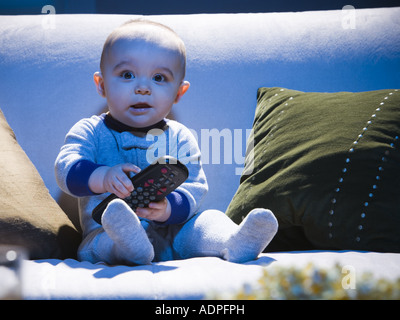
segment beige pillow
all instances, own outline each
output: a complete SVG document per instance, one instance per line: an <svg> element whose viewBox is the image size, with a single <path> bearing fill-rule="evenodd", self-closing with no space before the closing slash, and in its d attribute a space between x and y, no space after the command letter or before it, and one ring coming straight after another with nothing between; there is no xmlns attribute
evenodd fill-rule
<svg viewBox="0 0 400 320"><path fill-rule="evenodd" d="M59 258L74 258L82 237L69 219L50 195L35 167L19 145L12 130L0 109L0 239L0 244L19 245L27 249L30 259Z"/></svg>

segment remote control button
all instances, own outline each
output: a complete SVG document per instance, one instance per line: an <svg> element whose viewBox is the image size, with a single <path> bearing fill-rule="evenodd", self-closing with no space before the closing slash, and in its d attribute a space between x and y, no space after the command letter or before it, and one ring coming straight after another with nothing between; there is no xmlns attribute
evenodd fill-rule
<svg viewBox="0 0 400 320"><path fill-rule="evenodd" d="M161 173L166 174L168 171L169 170L165 167L164 167L162 168L161 169Z"/></svg>

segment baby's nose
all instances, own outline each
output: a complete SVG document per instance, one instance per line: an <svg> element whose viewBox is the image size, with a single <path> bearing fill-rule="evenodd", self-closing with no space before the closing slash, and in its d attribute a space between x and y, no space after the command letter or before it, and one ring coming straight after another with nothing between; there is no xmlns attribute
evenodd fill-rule
<svg viewBox="0 0 400 320"><path fill-rule="evenodd" d="M141 84L142 85L137 85L135 88L135 94L148 95L152 94L150 89L147 85Z"/></svg>

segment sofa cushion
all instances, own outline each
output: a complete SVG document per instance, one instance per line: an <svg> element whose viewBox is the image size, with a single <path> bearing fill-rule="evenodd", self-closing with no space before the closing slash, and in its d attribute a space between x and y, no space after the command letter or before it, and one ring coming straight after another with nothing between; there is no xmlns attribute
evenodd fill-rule
<svg viewBox="0 0 400 320"><path fill-rule="evenodd" d="M250 143L254 141L254 149L248 148L241 183L226 213L237 223L254 207L269 207L277 216L280 226L277 238L288 244L285 248L274 247L275 250L296 250L296 243L309 243L309 248L346 249L400 252L400 139L400 90L383 90L366 92L308 93L280 88L259 88L258 101Z"/></svg>
<svg viewBox="0 0 400 320"><path fill-rule="evenodd" d="M61 258L74 257L81 238L79 233L50 195L36 169L17 142L14 134L0 110L0 232L0 244L7 244L18 245L26 248L31 259L52 258Z"/></svg>

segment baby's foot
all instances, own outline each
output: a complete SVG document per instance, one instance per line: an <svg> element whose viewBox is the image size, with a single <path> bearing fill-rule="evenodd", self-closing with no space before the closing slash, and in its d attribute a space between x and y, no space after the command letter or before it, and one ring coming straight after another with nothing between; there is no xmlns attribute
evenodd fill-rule
<svg viewBox="0 0 400 320"><path fill-rule="evenodd" d="M120 199L117 199L110 202L104 212L102 218L102 224L105 231L115 244L116 254L122 261L132 264L150 264L154 257L154 249L148 238L146 233L142 226L138 217L124 201Z"/></svg>
<svg viewBox="0 0 400 320"><path fill-rule="evenodd" d="M256 259L259 254L264 250L276 234L278 227L278 221L270 210L257 208L252 210L245 218L238 227L237 231L231 236L226 245L226 249L224 249L224 259L232 262L236 262L240 263Z"/></svg>

